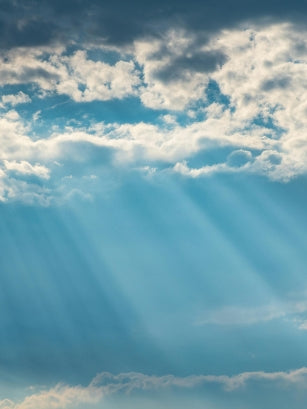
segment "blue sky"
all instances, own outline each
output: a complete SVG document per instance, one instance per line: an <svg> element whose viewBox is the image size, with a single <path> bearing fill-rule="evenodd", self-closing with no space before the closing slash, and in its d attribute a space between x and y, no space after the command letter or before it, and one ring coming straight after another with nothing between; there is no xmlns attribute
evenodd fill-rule
<svg viewBox="0 0 307 409"><path fill-rule="evenodd" d="M306 405L307 354L306 203L307 145L306 141L307 83L306 5L301 2L226 2L157 2L42 1L0 0L0 331L0 409L178 409L182 408L235 409L300 409Z"/></svg>

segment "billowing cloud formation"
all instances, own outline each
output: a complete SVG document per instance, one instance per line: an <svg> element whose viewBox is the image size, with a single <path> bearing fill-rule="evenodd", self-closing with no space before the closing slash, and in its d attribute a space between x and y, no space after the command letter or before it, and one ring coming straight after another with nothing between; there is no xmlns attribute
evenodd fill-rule
<svg viewBox="0 0 307 409"><path fill-rule="evenodd" d="M91 162L91 156L85 158L82 152L83 144L111 152L110 166L118 166L161 169L191 177L197 177L218 173L245 172L264 175L273 180L287 181L306 172L307 156L306 136L307 90L307 52L306 31L287 23L271 25L257 25L221 31L203 38L192 31L171 29L156 37L146 37L135 40L130 46L115 49L103 44L74 45L72 50L64 46L17 48L4 51L1 55L0 79L2 87L24 87L25 91L3 93L0 116L1 164L0 195L2 200L19 197L24 192L46 195L44 203L59 182L59 172L54 172L54 163L60 163L65 177L65 160ZM47 101L60 95L67 96L78 104L98 101L125 100L132 97L138 100L141 107L151 110L154 120L143 122L113 123L107 120L83 121L72 122L67 118L66 124L57 127L41 122L45 127L37 129L37 118L45 111L34 112L31 121L18 106L31 105L33 100ZM229 152L227 157L221 156L214 165L205 162L196 168L190 165L195 155L209 150L227 148ZM24 175L34 175L40 182L25 180Z"/></svg>
<svg viewBox="0 0 307 409"><path fill-rule="evenodd" d="M108 100L114 98L120 99L135 93L135 87L140 82L133 61L118 61L114 66L98 61L88 60L84 50L80 50L69 56L64 55L65 50L61 48L50 49L38 48L25 49L25 48L11 50L5 53L2 58L0 72L0 86L19 84L32 84L37 86L39 90L45 93L51 92L66 95L76 101ZM15 96L11 95L4 95L1 102L14 104L19 103L29 102L25 94L20 93Z"/></svg>
<svg viewBox="0 0 307 409"><path fill-rule="evenodd" d="M222 386L223 389L230 393L236 389L243 387L252 381L257 381L266 385L278 387L282 386L303 388L306 382L307 368L303 367L299 369L286 372L265 372L261 371L253 372L245 372L234 376L220 375L193 375L185 377L177 377L172 375L158 376L148 375L133 372L116 375L106 372L97 375L88 386L74 386L58 385L48 390L44 390L25 397L21 402L17 403L7 399L0 401L0 409L63 409L75 407L81 404L92 404L99 403L105 397L121 392L129 393L135 390L158 390L169 388L190 389L203 386L213 383Z"/></svg>

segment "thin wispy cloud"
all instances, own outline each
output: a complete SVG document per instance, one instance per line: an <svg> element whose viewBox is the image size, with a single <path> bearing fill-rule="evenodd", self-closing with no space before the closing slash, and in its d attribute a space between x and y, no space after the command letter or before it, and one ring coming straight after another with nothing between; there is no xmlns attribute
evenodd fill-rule
<svg viewBox="0 0 307 409"><path fill-rule="evenodd" d="M305 323L304 318L303 318L307 311L307 303L306 296L301 296L294 297L292 294L292 297L281 300L275 300L270 303L254 306L237 306L233 305L225 306L221 308L205 312L203 314L203 318L201 318L194 323L197 325L204 325L208 324L232 326L241 325L251 325L269 322L273 320L282 319L293 322L298 329L304 329Z"/></svg>
<svg viewBox="0 0 307 409"><path fill-rule="evenodd" d="M258 382L268 386L277 388L277 390L283 386L295 388L305 388L307 372L307 368L304 367L286 372L247 372L232 376L224 375L193 375L185 377L177 377L172 375L156 376L130 372L116 375L106 372L98 374L91 382L88 386L80 386L58 385L48 390L43 390L29 395L19 402L15 402L9 399L4 399L0 401L0 409L64 409L85 404L103 404L103 400L109 396L124 393L129 395L136 391L153 391L158 392L169 389L187 389L191 390L212 384L216 384L220 386L229 393L241 388L248 387L249 382Z"/></svg>

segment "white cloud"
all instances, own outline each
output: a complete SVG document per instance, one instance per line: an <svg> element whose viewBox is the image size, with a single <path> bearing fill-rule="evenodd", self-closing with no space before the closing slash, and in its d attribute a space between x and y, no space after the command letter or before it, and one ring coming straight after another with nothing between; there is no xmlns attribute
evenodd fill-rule
<svg viewBox="0 0 307 409"><path fill-rule="evenodd" d="M90 385L99 387L102 383L106 395L107 394L122 391L130 392L135 389L140 389L145 390L167 388L173 387L182 388L192 388L212 383L220 384L226 391L230 392L236 389L244 386L251 380L269 382L276 382L281 381L289 385L294 384L298 386L305 387L307 374L307 368L303 367L292 371L269 372L259 371L249 372L245 372L230 376L226 375L192 375L184 377L178 377L173 375L157 376L132 372L115 375L105 372L97 375Z"/></svg>
<svg viewBox="0 0 307 409"><path fill-rule="evenodd" d="M32 114L32 122L22 116L22 110L18 114L17 104L24 102L31 102L25 93L3 95L1 100L3 111L0 115L0 162L8 164L2 168L7 177L6 190L10 188L10 174L32 174L46 180L52 180L52 164L56 161L64 163L66 158L74 161L84 160L81 145L109 148L113 153L111 166L124 166L141 169L155 168L159 170L155 162L164 162L163 167L189 177L202 177L218 172L243 172L263 175L273 180L286 182L307 172L307 75L307 37L305 32L286 23L235 29L220 32L205 41L184 30L171 30L161 35L159 39L145 39L136 41L129 50L117 51L118 61L112 63L90 58L91 54L81 49L70 54L64 48L17 48L4 52L1 58L0 85L28 83L37 85L32 91L31 98L46 97L50 94L65 94L78 103L99 100L122 99L130 95L137 96L146 107L167 110L162 116L157 112L157 123L130 123L118 124L92 123L88 126L83 125L82 120L74 123L68 119L66 126L49 128L44 134L36 131L44 116L43 109ZM189 165L191 159L202 151L228 147L231 152L227 158L221 156L220 162L210 165L204 161L197 169ZM205 93L212 85L212 80L216 83L215 97L210 99ZM180 114L187 118L186 122L180 120Z"/></svg>
<svg viewBox="0 0 307 409"><path fill-rule="evenodd" d="M79 102L86 102L95 100L99 100L103 101L116 98L121 99L136 93L136 88L139 84L139 74L133 61L127 61L119 60L116 64L112 65L99 61L95 61L88 59L86 51L80 50L69 56L63 54L64 49L58 48L26 48L28 49L19 48L10 50L0 59L1 66L0 71L0 86L11 84L29 84L33 83L37 85L43 96L48 92L67 95L72 99ZM16 96L8 95L3 97L1 102L14 104L24 102L31 102L25 99L24 94L20 93Z"/></svg>
<svg viewBox="0 0 307 409"><path fill-rule="evenodd" d="M183 162L177 162L173 168L174 172L178 173L182 175L194 178L201 176L207 175L220 172L227 172L228 168L224 163L213 165L204 166L200 168L191 168L188 166L186 161L181 161Z"/></svg>
<svg viewBox="0 0 307 409"><path fill-rule="evenodd" d="M260 305L252 307L247 307L230 305L214 310L209 310L202 314L202 318L198 319L196 323L198 325L214 324L217 325L249 325L283 318L291 321L299 325L298 329L304 329L306 322L301 319L300 315L307 312L307 301L306 296L302 298L295 298L287 299L282 302L277 300L269 304Z"/></svg>
<svg viewBox="0 0 307 409"><path fill-rule="evenodd" d="M28 103L31 102L31 98L26 94L21 91L19 91L18 94L9 94L3 95L1 99L2 103L3 104L0 104L3 108L6 105L16 106L16 105L24 103Z"/></svg>
<svg viewBox="0 0 307 409"><path fill-rule="evenodd" d="M305 320L301 322L298 328L301 330L307 330L307 320Z"/></svg>
<svg viewBox="0 0 307 409"><path fill-rule="evenodd" d="M23 401L17 403L7 399L0 401L0 409L63 409L82 404L90 404L99 402L102 398L103 394L102 388L89 386L88 387L76 386L57 385L53 388L43 391L25 397Z"/></svg>
<svg viewBox="0 0 307 409"><path fill-rule="evenodd" d="M306 173L306 155L307 151L306 130L307 124L306 117L307 83L306 79L307 65L307 50L306 33L293 27L289 24L279 24L260 28L256 27L243 30L227 31L213 41L212 47L218 46L225 50L228 57L227 61L219 71L213 73L212 78L216 80L222 92L230 97L231 104L234 109L233 118L240 123L251 122L256 119L262 121L261 129L262 137L271 133L273 154L279 156L279 163L269 158L270 153L260 156L255 163L255 171L269 175L272 179L287 180L296 175Z"/></svg>
<svg viewBox="0 0 307 409"><path fill-rule="evenodd" d="M0 173L0 202L15 201L19 201L28 204L38 204L42 206L49 206L55 193L49 188L45 186L41 186L38 184L22 180Z"/></svg>
<svg viewBox="0 0 307 409"><path fill-rule="evenodd" d="M303 366L302 368L288 371L272 372L257 371L253 372L244 372L233 376L223 375L194 375L183 377L179 377L172 375L158 376L150 375L134 372L123 373L116 375L106 372L98 374L91 382L88 386L80 386L58 385L48 390L43 390L27 396L22 400L17 402L7 399L0 401L0 409L64 409L87 404L93 404L102 402L104 397L121 392L130 393L135 390L158 390L169 388L191 389L213 383L220 385L226 392L230 393L234 390L246 386L250 381L264 382L265 385L269 384L278 387L286 385L306 388L307 368Z"/></svg>
<svg viewBox="0 0 307 409"><path fill-rule="evenodd" d="M282 306L271 304L272 305L267 305L255 307L248 307L246 308L242 307L230 306L222 308L218 310L213 311L209 311L203 315L206 317L202 319L196 324L201 325L209 324L224 325L249 325L261 322L269 321L286 316L286 311Z"/></svg>
<svg viewBox="0 0 307 409"><path fill-rule="evenodd" d="M72 78L68 81L61 82L57 87L57 91L72 96L74 100L79 101L107 100L115 98L121 99L125 97L136 93L135 87L140 83L139 75L132 61L119 61L113 66L99 61L95 62L87 59L86 51L77 51L73 56L68 58L67 63L69 67L73 72ZM83 91L79 90L80 85L84 87Z"/></svg>
<svg viewBox="0 0 307 409"><path fill-rule="evenodd" d="M31 175L39 177L39 178L48 179L50 178L50 170L44 166L37 164L32 165L32 164L26 161L10 161L4 160L4 166L6 170L10 171L14 171L20 174L27 175Z"/></svg>
<svg viewBox="0 0 307 409"><path fill-rule="evenodd" d="M150 108L157 109L180 110L184 109L190 102L204 97L204 92L208 84L209 78L208 73L200 72L192 72L182 64L183 57L187 55L186 64L190 61L190 64L193 69L193 55L188 54L194 49L195 39L193 35L188 33L183 30L179 31L170 30L159 40L150 38L146 40L142 40L135 42L135 58L142 67L144 76L144 85L140 91L140 97L143 104ZM167 77L164 80L163 75Z"/></svg>
<svg viewBox="0 0 307 409"><path fill-rule="evenodd" d="M151 48L149 41L136 43L136 56L144 68L145 81L147 86L142 89L141 97L144 104L154 108L181 109L200 98L206 102L203 92L210 78L216 81L222 93L229 97L230 105L223 110L214 102L205 110L206 118L199 124L204 134L221 145L235 145L240 149L253 148L262 151L245 170L266 175L275 180L287 181L297 175L305 173L307 169L307 143L306 139L307 87L306 77L307 67L307 48L306 33L288 24L278 24L265 26L256 26L252 28L223 31L212 37L208 43L199 42L195 46L195 40L189 33L177 32L176 38L172 30L163 40L156 40ZM227 58L212 72L193 72L193 56L204 52L223 52ZM181 77L165 82L155 77L156 71L168 68L171 72L173 62L183 57L189 52L191 53L191 65L190 70L185 69ZM194 177L211 173L220 168L215 166L211 170L206 166L199 169L193 169L186 173ZM190 141L192 127L185 128L186 141Z"/></svg>

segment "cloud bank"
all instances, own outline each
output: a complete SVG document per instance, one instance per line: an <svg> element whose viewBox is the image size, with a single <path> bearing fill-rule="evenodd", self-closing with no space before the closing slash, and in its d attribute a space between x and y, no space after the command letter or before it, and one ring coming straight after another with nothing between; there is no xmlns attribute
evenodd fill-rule
<svg viewBox="0 0 307 409"><path fill-rule="evenodd" d="M0 80L3 91L0 108L1 171L0 198L4 201L23 196L24 191L43 196L42 203L50 201L56 186L60 185L65 173L67 159L78 164L84 145L109 151L111 156L110 166L143 169L152 168L195 178L220 173L236 173L241 172L265 176L274 181L286 182L306 172L307 85L306 81L307 61L306 30L289 23L250 25L243 27L220 30L203 38L195 31L171 28L157 37L150 36L138 37L128 46L113 48L105 43L79 43L70 48L64 45L22 46L6 49L1 53ZM129 97L139 102L139 109L145 109L153 115L151 121L113 122L106 117L88 120L91 111L87 104L117 101L129 105ZM68 118L59 127L48 120L45 114L54 110L54 100L62 96L84 109L83 117L73 121ZM212 149L228 149L229 154L224 158L222 153L214 164L204 163L197 168L192 165L194 157ZM24 175L36 176L36 182L25 180ZM62 174L55 170L54 163L61 163ZM41 102L45 108L38 111L35 107ZM93 158L87 157L87 165L91 166ZM12 86L20 90L12 93Z"/></svg>

